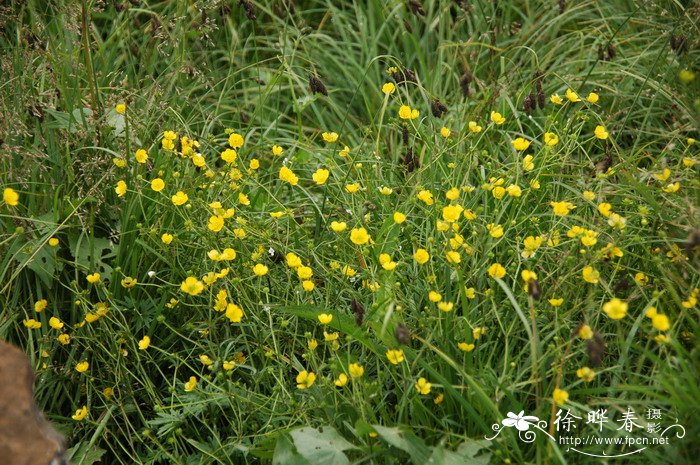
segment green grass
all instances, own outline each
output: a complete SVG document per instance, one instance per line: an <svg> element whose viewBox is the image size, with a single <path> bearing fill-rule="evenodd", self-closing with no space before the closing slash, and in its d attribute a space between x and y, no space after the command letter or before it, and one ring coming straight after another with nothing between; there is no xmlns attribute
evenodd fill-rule
<svg viewBox="0 0 700 465"><path fill-rule="evenodd" d="M563 408L585 419L587 411L605 407L616 421L631 406L641 418L649 408L662 410L666 426L677 418L687 436L618 460L622 463L692 463L698 451L698 306L688 301L700 284L698 249L687 243L698 222L698 143L700 80L686 75L698 71L698 6L692 2L572 1L530 1L421 2L426 15L413 14L409 2L253 1L257 19L252 22L237 1L147 2L34 1L8 3L2 13L0 88L0 188L18 192L18 206L0 203L0 336L25 348L37 373L36 398L44 413L66 436L75 463L249 463L426 463L591 463L601 462L558 446L540 434L532 446L507 429L492 441L482 441L508 412L525 411L551 423L557 409L551 396L558 387L570 395ZM592 382L580 381L575 371L591 363L584 343L575 332L586 323L605 340L605 354ZM198 140L206 168L161 147L164 130ZM293 251L313 270L314 290L305 292L295 270L269 256L270 247L281 256ZM187 276L202 277L225 267L230 271L193 297L179 290ZM410 68L418 79L385 96L381 90L391 67ZM439 231L444 206L453 204L475 212L476 219L459 218L457 230ZM221 288L246 314L234 324L212 307ZM214 200L236 211L218 234L207 228ZM219 158L232 131L246 138L233 166ZM528 116L522 107L527 96L536 91L539 72L547 105ZM601 310L614 297L629 303L626 317L614 321ZM336 388L334 381L353 362L364 366L364 375ZM566 234L574 225L596 232L596 244L586 246ZM671 328L660 332L644 314L652 305L669 318ZM627 222L623 229L612 227L597 208L604 201ZM522 270L536 271L540 299L523 291ZM493 188L498 178L521 189L521 195L495 198ZM366 227L373 241L363 246L349 241L350 229ZM534 257L521 256L526 236L543 236ZM206 252L234 248L236 260L215 263ZM305 369L318 377L309 389L297 389L296 375ZM564 217L553 214L552 201L570 201L577 207ZM284 162L300 178L295 187L278 179ZM397 113L401 104L419 110L420 118L402 121ZM453 309L444 313L427 296L437 290ZM311 73L323 80L328 97L309 90ZM421 166L409 173L403 161L410 146ZM110 310L91 324L83 322L102 301ZM310 460L305 448L315 440L327 455ZM420 266L412 257L417 247L429 250L430 262ZM420 376L432 383L430 395L422 395L413 387ZM506 276L494 280L486 270L496 262L506 267ZM587 265L601 273L597 285L581 279ZM188 205L174 206L170 197L181 189L189 195ZM401 348L406 361L390 364L385 351ZM318 167L332 173L322 187L311 179ZM510 142L520 136L532 142L527 150L517 153ZM617 423L608 423L601 436L624 437ZM611 446L588 451L616 455L633 449ZM393 272L381 268L382 252L399 264ZM359 326L350 303L355 299L366 310ZM436 98L448 107L440 118L430 113ZM459 265L445 259L453 246L462 255ZM423 189L434 194L433 206L416 198ZM560 143L548 148L543 133L557 133ZM621 249L622 257L605 257L607 243ZM503 226L503 237L489 236L488 224ZM569 103L564 96L571 87L584 101ZM149 188L156 176L166 181L161 193ZM137 164L134 152L146 148L149 161ZM322 132L338 132L337 143L324 143ZM507 118L501 126L489 121L492 110ZM89 413L81 422L70 418L83 405ZM605 141L593 136L599 124L610 133ZM260 278L251 269L259 262L270 269ZM467 97L461 89L466 71L472 74ZM52 315L66 323L60 331L49 326ZM397 340L397 326L407 327L409 340ZM331 222L347 222L347 231L332 232ZM334 315L327 327L316 319L321 312ZM324 331L340 334L336 344L324 341ZM119 180L129 187L122 198L114 191ZM74 365L88 359L89 370L78 374ZM148 334L152 345L140 351L137 343ZM523 156L533 155L534 169L525 170ZM468 131L469 120L484 127L479 134ZM40 298L49 302L43 313L33 310ZM39 330L25 327L27 318L43 323ZM590 91L601 95L596 105L585 101ZM408 216L404 224L393 222L396 210ZM134 288L121 285L125 276L138 279ZM71 334L70 345L57 342L59 333ZM93 271L102 274L98 284L85 280ZM192 375L199 381L188 393L184 386ZM672 49L679 37L685 38L686 50ZM356 194L344 189L349 182L362 185ZM459 188L458 199L445 198L449 188ZM459 342L476 345L470 353L458 349ZM552 93L564 97L564 105L550 103ZM272 156L272 145L284 147L284 156ZM114 157L129 160L124 169L113 164ZM352 279L341 272L346 265L358 273ZM160 239L163 232L175 236L168 246ZM126 115L116 113L117 103L127 103ZM656 179L668 167L668 180ZM476 340L474 328L487 328ZM565 299L557 308L547 300Z"/></svg>

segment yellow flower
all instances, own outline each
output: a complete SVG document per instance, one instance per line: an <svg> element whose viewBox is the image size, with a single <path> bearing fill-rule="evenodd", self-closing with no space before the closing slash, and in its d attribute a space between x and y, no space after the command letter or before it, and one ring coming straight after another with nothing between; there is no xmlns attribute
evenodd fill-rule
<svg viewBox="0 0 700 465"><path fill-rule="evenodd" d="M421 377L422 378L419 378L414 386L417 391L422 395L428 395L431 391L431 383L428 382L425 378Z"/></svg>
<svg viewBox="0 0 700 465"><path fill-rule="evenodd" d="M337 141L339 137L337 133L333 132L323 132L322 135L323 140L328 143L333 143Z"/></svg>
<svg viewBox="0 0 700 465"><path fill-rule="evenodd" d="M169 245L172 241L174 236L168 233L164 233L161 237L161 240L164 244Z"/></svg>
<svg viewBox="0 0 700 465"><path fill-rule="evenodd" d="M370 237L366 229L362 227L358 228L352 228L350 235L350 239L354 244L359 245L363 245L369 242Z"/></svg>
<svg viewBox="0 0 700 465"><path fill-rule="evenodd" d="M51 237L48 242L49 246L54 247L58 246L59 244L59 239L55 237Z"/></svg>
<svg viewBox="0 0 700 465"><path fill-rule="evenodd" d="M253 266L253 271L256 276L263 276L267 274L268 272L268 267L263 264L259 263Z"/></svg>
<svg viewBox="0 0 700 465"><path fill-rule="evenodd" d="M138 349L141 350L145 350L150 346L151 342L151 338L147 335L145 335L138 343Z"/></svg>
<svg viewBox="0 0 700 465"><path fill-rule="evenodd" d="M605 217L609 217L612 213L612 205L608 203L602 203L598 205L598 209L599 213Z"/></svg>
<svg viewBox="0 0 700 465"><path fill-rule="evenodd" d="M148 152L144 149L140 149L135 152L135 158L137 162L143 164L144 162L145 164L148 159Z"/></svg>
<svg viewBox="0 0 700 465"><path fill-rule="evenodd" d="M63 345L68 345L70 342L70 335L66 333L63 333L57 337L58 342Z"/></svg>
<svg viewBox="0 0 700 465"><path fill-rule="evenodd" d="M474 344L465 342L461 342L457 344L457 345L460 350L464 352L470 352L474 350L475 346Z"/></svg>
<svg viewBox="0 0 700 465"><path fill-rule="evenodd" d="M186 278L186 280L181 283L181 290L186 293L190 295L195 296L201 293L204 289L204 284L195 277L191 276Z"/></svg>
<svg viewBox="0 0 700 465"><path fill-rule="evenodd" d="M240 306L233 303L228 303L226 307L225 315L228 320L233 323L237 323L241 322L244 315L244 313Z"/></svg>
<svg viewBox="0 0 700 465"><path fill-rule="evenodd" d="M396 88L394 84L390 82L386 82L388 83L383 84L382 88L382 92L385 94L392 94L395 92Z"/></svg>
<svg viewBox="0 0 700 465"><path fill-rule="evenodd" d="M316 349L318 345L318 341L315 339L309 339L307 343L308 348L313 351L314 350Z"/></svg>
<svg viewBox="0 0 700 465"><path fill-rule="evenodd" d="M243 136L239 134L234 132L229 135L229 139L228 140L229 144L233 149L237 149L243 146L244 142L244 140Z"/></svg>
<svg viewBox="0 0 700 465"><path fill-rule="evenodd" d="M551 298L553 299L548 299L549 304L553 306L553 307L557 307L561 306L564 302L564 299L562 298Z"/></svg>
<svg viewBox="0 0 700 465"><path fill-rule="evenodd" d="M484 327L477 327L472 330L472 335L475 340L479 340L486 332L488 330Z"/></svg>
<svg viewBox="0 0 700 465"><path fill-rule="evenodd" d="M571 89L569 87L566 92L566 98L570 101L575 103L576 102L580 102L581 100L577 93Z"/></svg>
<svg viewBox="0 0 700 465"><path fill-rule="evenodd" d="M493 263L488 269L488 274L493 278L503 278L506 274L506 269L499 263Z"/></svg>
<svg viewBox="0 0 700 465"><path fill-rule="evenodd" d="M535 253L541 245L542 241L542 236L529 236L524 239L523 243L525 248L525 249L522 253L523 258L529 258L535 255Z"/></svg>
<svg viewBox="0 0 700 465"><path fill-rule="evenodd" d="M592 201L595 200L596 196L596 195L594 192L586 190L587 191L584 191L582 195L584 199L588 201Z"/></svg>
<svg viewBox="0 0 700 465"><path fill-rule="evenodd" d="M608 138L609 134L604 126L600 125L599 125L595 127L594 133L595 137L599 139L604 140Z"/></svg>
<svg viewBox="0 0 700 465"><path fill-rule="evenodd" d="M48 304L48 302L46 299L42 299L35 302L34 306L35 312L40 313L47 308Z"/></svg>
<svg viewBox="0 0 700 465"><path fill-rule="evenodd" d="M567 391L557 388L553 391L552 397L553 401L558 405L563 405L568 401L569 395Z"/></svg>
<svg viewBox="0 0 700 465"><path fill-rule="evenodd" d="M458 221L463 211L463 207L459 205L451 205L445 206L442 210L442 214L443 220L452 223Z"/></svg>
<svg viewBox="0 0 700 465"><path fill-rule="evenodd" d="M544 141L547 146L554 146L558 144L559 140L558 136L554 133L550 132L546 132L544 135Z"/></svg>
<svg viewBox="0 0 700 465"><path fill-rule="evenodd" d="M345 222L332 221L330 226L333 231L336 232L342 232L346 230L347 228L347 223Z"/></svg>
<svg viewBox="0 0 700 465"><path fill-rule="evenodd" d="M137 283L137 279L132 277L126 277L121 280L121 285L125 288L130 288L134 287Z"/></svg>
<svg viewBox="0 0 700 465"><path fill-rule="evenodd" d="M515 150L519 151L523 151L527 149L530 145L529 141L521 137L519 137L514 140L511 141L511 143L515 149Z"/></svg>
<svg viewBox="0 0 700 465"><path fill-rule="evenodd" d="M613 298L613 299L603 305L603 310L611 319L618 320L623 318L626 316L628 308L628 304L625 302L617 298Z"/></svg>
<svg viewBox="0 0 700 465"><path fill-rule="evenodd" d="M386 351L386 356L389 362L395 365L397 365L405 360L403 351L400 349L391 349Z"/></svg>
<svg viewBox="0 0 700 465"><path fill-rule="evenodd" d="M478 125L475 121L469 121L468 123L468 127L469 131L476 134L476 133L480 133L482 130L482 126Z"/></svg>
<svg viewBox="0 0 700 465"><path fill-rule="evenodd" d="M10 188L5 188L3 191L3 200L7 205L12 206L17 206L19 203L19 195L14 189Z"/></svg>
<svg viewBox="0 0 700 465"><path fill-rule="evenodd" d="M570 202L564 201L558 202L550 202L551 207L552 206L554 214L558 216L565 216L569 214L572 209L576 208L576 206Z"/></svg>
<svg viewBox="0 0 700 465"><path fill-rule="evenodd" d="M99 282L101 277L100 273L96 272L86 276L86 280L90 283L93 284Z"/></svg>
<svg viewBox="0 0 700 465"><path fill-rule="evenodd" d="M75 414L72 415L71 418L76 421L81 421L87 417L88 411L87 407L83 405L83 407L75 411Z"/></svg>
<svg viewBox="0 0 700 465"><path fill-rule="evenodd" d="M182 191L178 191L176 194L171 197L171 200L174 205L179 206L180 206L186 203L189 199L188 195Z"/></svg>
<svg viewBox="0 0 700 465"><path fill-rule="evenodd" d="M323 313L318 315L318 319L321 324L326 325L330 324L333 318L333 316L334 315L330 314Z"/></svg>
<svg viewBox="0 0 700 465"><path fill-rule="evenodd" d="M121 180L119 180L115 188L115 192L117 193L118 197L122 197L126 194L127 190L127 185L125 181Z"/></svg>
<svg viewBox="0 0 700 465"><path fill-rule="evenodd" d="M298 184L298 177L294 174L292 170L285 166L280 168L279 174L279 178L283 181L288 182L290 185L295 186Z"/></svg>
<svg viewBox="0 0 700 465"><path fill-rule="evenodd" d="M504 231L502 226L500 225L495 225L491 223L486 226L489 233L493 238L499 238L503 236L504 235Z"/></svg>
<svg viewBox="0 0 700 465"><path fill-rule="evenodd" d="M449 312L453 310L454 304L455 303L443 301L437 304L439 310L443 311L444 312Z"/></svg>
<svg viewBox="0 0 700 465"><path fill-rule="evenodd" d="M422 190L417 193L417 198L422 201L426 204L429 205L433 205L434 201L433 194L428 190Z"/></svg>
<svg viewBox="0 0 700 465"><path fill-rule="evenodd" d="M352 378L358 378L363 376L364 372L364 368L361 364L357 363L353 363L348 366L348 370Z"/></svg>
<svg viewBox="0 0 700 465"><path fill-rule="evenodd" d="M453 251L449 251L445 253L448 263L453 264L457 264L461 263L461 256L459 252Z"/></svg>
<svg viewBox="0 0 700 465"><path fill-rule="evenodd" d="M666 315L658 313L652 317L652 324L654 328L660 331L667 331L671 327L669 319Z"/></svg>
<svg viewBox="0 0 700 465"><path fill-rule="evenodd" d="M324 341L329 342L338 341L336 340L340 337L339 336L338 332L328 333L324 330L323 332L324 336Z"/></svg>
<svg viewBox="0 0 700 465"><path fill-rule="evenodd" d="M160 178L156 178L151 181L151 189L156 192L159 192L163 190L165 186L165 182Z"/></svg>
<svg viewBox="0 0 700 465"><path fill-rule="evenodd" d="M126 108L127 108L125 103L118 103L115 108L116 112L119 114L125 114L126 112Z"/></svg>
<svg viewBox="0 0 700 465"><path fill-rule="evenodd" d="M394 212L393 215L393 219L396 224L401 224L405 222L406 220L406 215L400 212Z"/></svg>
<svg viewBox="0 0 700 465"><path fill-rule="evenodd" d="M509 196L517 198L521 196L522 194L522 190L519 186L512 184L506 188L506 192L507 192Z"/></svg>
<svg viewBox="0 0 700 465"><path fill-rule="evenodd" d="M315 373L304 370L299 373L296 378L297 388L301 390L309 388L312 386L316 378Z"/></svg>
<svg viewBox="0 0 700 465"><path fill-rule="evenodd" d="M490 120L497 125L499 125L503 124L506 120L499 112L491 111L490 116Z"/></svg>
<svg viewBox="0 0 700 465"><path fill-rule="evenodd" d="M27 320L23 320L23 322L24 326L30 329L37 329L41 328L42 324L41 322L34 319L25 319Z"/></svg>
<svg viewBox="0 0 700 465"><path fill-rule="evenodd" d="M595 377L595 371L591 369L588 367L583 367L579 369L576 372L577 377L581 379L585 382L592 382Z"/></svg>
<svg viewBox="0 0 700 465"><path fill-rule="evenodd" d="M350 183L345 186L345 190L349 193L356 193L360 188L361 187L359 183Z"/></svg>
<svg viewBox="0 0 700 465"><path fill-rule="evenodd" d="M585 266L582 271L582 276L585 281L592 284L597 284L599 280L599 272L591 266Z"/></svg>
<svg viewBox="0 0 700 465"><path fill-rule="evenodd" d="M594 92L590 92L586 98L587 102L594 104L598 102L599 100L599 96L598 94Z"/></svg>
<svg viewBox="0 0 700 465"><path fill-rule="evenodd" d="M536 273L530 270L525 269L521 271L521 278L526 282L532 281L536 281L537 277Z"/></svg>
<svg viewBox="0 0 700 465"><path fill-rule="evenodd" d="M458 188L454 187L446 191L445 195L448 200L452 200L452 201L456 200L459 196L460 195L460 191Z"/></svg>
<svg viewBox="0 0 700 465"><path fill-rule="evenodd" d="M343 387L344 386L348 383L349 378L344 373L340 373L342 374L339 374L338 378L334 380L334 382L335 386L339 387Z"/></svg>
<svg viewBox="0 0 700 465"><path fill-rule="evenodd" d="M329 170L325 169L321 169L319 168L312 176L312 178L317 185L322 185L326 182L328 178L330 173Z"/></svg>
<svg viewBox="0 0 700 465"><path fill-rule="evenodd" d="M581 339L585 340L589 340L592 339L594 334L592 328L588 325L582 325L578 331L578 335Z"/></svg>
<svg viewBox="0 0 700 465"><path fill-rule="evenodd" d="M310 292L315 288L315 284L313 281L309 280L305 280L303 281L302 282L302 286L305 291Z"/></svg>
<svg viewBox="0 0 700 465"><path fill-rule="evenodd" d="M284 150L281 146L275 145L273 145L271 151L272 149L272 154L275 156L280 156L283 154Z"/></svg>
<svg viewBox="0 0 700 465"><path fill-rule="evenodd" d="M231 149L225 149L220 155L221 159L225 161L226 163L231 164L236 162L237 158L237 153L235 150Z"/></svg>
<svg viewBox="0 0 700 465"><path fill-rule="evenodd" d="M209 218L208 227L208 229L214 232L219 232L223 229L225 222L223 217L218 215L214 215Z"/></svg>
<svg viewBox="0 0 700 465"><path fill-rule="evenodd" d="M695 80L696 74L694 71L688 69L684 69L680 71L679 70L678 76L681 81L685 84L688 84Z"/></svg>
<svg viewBox="0 0 700 465"><path fill-rule="evenodd" d="M440 133L443 138L448 138L450 137L452 132L451 131L450 129L446 127L442 127L440 130Z"/></svg>
<svg viewBox="0 0 700 465"><path fill-rule="evenodd" d="M436 303L441 301L442 299L442 295L439 293L435 291L431 291L428 293L428 297L430 301Z"/></svg>
<svg viewBox="0 0 700 465"><path fill-rule="evenodd" d="M339 152L339 156L343 157L347 157L349 153L350 150L348 146L345 146L344 149Z"/></svg>
<svg viewBox="0 0 700 465"><path fill-rule="evenodd" d="M414 254L414 259L418 264L422 265L428 262L430 258L430 254L424 249L420 248L419 247Z"/></svg>
<svg viewBox="0 0 700 465"><path fill-rule="evenodd" d="M184 387L185 392L191 392L195 390L198 382L197 378L195 376L191 376L187 382L185 382Z"/></svg>
<svg viewBox="0 0 700 465"><path fill-rule="evenodd" d="M677 192L680 188L680 183L678 182L674 182L676 183L671 183L663 187L662 188L663 191L667 193L672 193Z"/></svg>
<svg viewBox="0 0 700 465"><path fill-rule="evenodd" d="M410 119L415 119L419 117L419 111L416 109L411 109L410 106L404 105L402 105L399 110L398 117L405 120Z"/></svg>
<svg viewBox="0 0 700 465"><path fill-rule="evenodd" d="M535 167L533 161L534 157L531 155L526 155L523 159L522 163L524 171L532 171Z"/></svg>
<svg viewBox="0 0 700 465"><path fill-rule="evenodd" d="M379 192L383 195L388 196L392 194L394 190L388 187L384 186L380 188L379 187Z"/></svg>
<svg viewBox="0 0 700 465"><path fill-rule="evenodd" d="M86 372L89 368L89 362L87 361L82 361L78 363L77 363L75 367L75 370L80 373L82 373Z"/></svg>

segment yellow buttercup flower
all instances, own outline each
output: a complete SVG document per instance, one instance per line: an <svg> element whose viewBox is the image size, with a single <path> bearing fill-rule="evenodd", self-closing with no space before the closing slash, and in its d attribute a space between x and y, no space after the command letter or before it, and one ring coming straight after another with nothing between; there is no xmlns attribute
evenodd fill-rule
<svg viewBox="0 0 700 465"><path fill-rule="evenodd" d="M578 331L578 335L581 339L585 340L589 340L592 339L594 334L592 328L588 325L582 325Z"/></svg>
<svg viewBox="0 0 700 465"><path fill-rule="evenodd" d="M563 99L557 94L554 94L550 96L550 102L551 102L556 105L560 105L563 103Z"/></svg>
<svg viewBox="0 0 700 465"><path fill-rule="evenodd" d="M145 350L150 346L151 342L151 338L147 335L145 335L138 343L138 349L141 350Z"/></svg>
<svg viewBox="0 0 700 465"><path fill-rule="evenodd" d="M352 363L348 366L348 370L352 378L358 378L362 377L365 371L364 367L361 364L357 363Z"/></svg>
<svg viewBox="0 0 700 465"><path fill-rule="evenodd" d="M569 395L567 391L557 388L553 391L552 397L553 401L558 405L562 406L563 405L568 401L569 397Z"/></svg>
<svg viewBox="0 0 700 465"><path fill-rule="evenodd" d="M428 262L430 258L430 255L427 250L420 248L419 247L414 254L414 259L418 264L422 265Z"/></svg>
<svg viewBox="0 0 700 465"><path fill-rule="evenodd" d="M86 276L86 279L89 283L94 284L100 281L101 276L100 273L96 272Z"/></svg>
<svg viewBox="0 0 700 465"><path fill-rule="evenodd" d="M573 203L565 201L561 201L559 202L550 202L551 207L552 206L554 214L558 216L565 216L569 214L571 210L577 208Z"/></svg>
<svg viewBox="0 0 700 465"><path fill-rule="evenodd" d="M523 151L527 149L531 145L529 141L521 137L519 137L514 140L511 141L511 143L515 149L515 150L519 151Z"/></svg>
<svg viewBox="0 0 700 465"><path fill-rule="evenodd" d="M334 380L334 382L335 386L339 387L343 387L347 384L349 380L348 376L343 373L339 374L338 378Z"/></svg>
<svg viewBox="0 0 700 465"><path fill-rule="evenodd" d="M49 246L54 247L58 246L59 244L59 239L55 237L51 237L48 242Z"/></svg>
<svg viewBox="0 0 700 465"><path fill-rule="evenodd" d="M23 320L23 322L24 326L30 329L38 329L42 327L42 323L32 318L33 319L27 319Z"/></svg>
<svg viewBox="0 0 700 465"><path fill-rule="evenodd" d="M354 244L359 245L363 245L369 243L370 237L366 229L362 227L358 228L352 228L350 235L350 239Z"/></svg>
<svg viewBox="0 0 700 465"><path fill-rule="evenodd" d="M581 100L577 93L571 89L569 87L566 92L566 98L571 102L580 102Z"/></svg>
<svg viewBox="0 0 700 465"><path fill-rule="evenodd" d="M386 355L389 362L395 365L397 365L405 360L403 351L399 349L389 349L391 350L387 350Z"/></svg>
<svg viewBox="0 0 700 465"><path fill-rule="evenodd" d="M449 128L445 127L443 127L440 129L440 133L443 138L448 138L451 136L452 132Z"/></svg>
<svg viewBox="0 0 700 465"><path fill-rule="evenodd" d="M474 350L475 346L474 344L465 342L461 342L457 344L457 345L460 350L464 352L470 352Z"/></svg>
<svg viewBox="0 0 700 465"><path fill-rule="evenodd" d="M47 308L48 304L48 302L46 299L42 299L35 302L34 307L35 312L40 313Z"/></svg>
<svg viewBox="0 0 700 465"><path fill-rule="evenodd" d="M184 387L185 392L191 392L195 390L198 383L198 381L196 377L195 376L191 376L187 382L185 382Z"/></svg>
<svg viewBox="0 0 700 465"><path fill-rule="evenodd" d="M71 418L76 421L80 421L84 420L87 416L88 412L87 406L83 406L83 407L75 411L75 414L72 415Z"/></svg>
<svg viewBox="0 0 700 465"><path fill-rule="evenodd" d="M598 94L594 92L590 92L586 98L587 102L594 104L598 102L599 100L599 96Z"/></svg>
<svg viewBox="0 0 700 465"><path fill-rule="evenodd" d="M478 125L475 121L469 121L468 124L468 128L471 133L475 133L476 134L481 132L482 130L482 126Z"/></svg>
<svg viewBox="0 0 700 465"><path fill-rule="evenodd" d="M588 367L583 367L579 369L576 372L577 377L581 379L585 382L592 382L595 377L595 371L591 369Z"/></svg>
<svg viewBox="0 0 700 465"><path fill-rule="evenodd" d="M243 146L244 142L244 140L243 136L239 134L234 132L229 135L229 139L228 140L229 144L233 149L237 149Z"/></svg>
<svg viewBox="0 0 700 465"><path fill-rule="evenodd" d="M330 324L333 319L333 315L331 314L330 314L323 313L318 315L318 319L321 324L326 325Z"/></svg>
<svg viewBox="0 0 700 465"><path fill-rule="evenodd" d="M232 323L237 323L241 322L244 315L244 313L241 307L233 303L228 303L226 307L225 314L226 318Z"/></svg>
<svg viewBox="0 0 700 465"><path fill-rule="evenodd" d="M302 390L310 388L314 384L316 377L315 373L304 370L299 373L296 378L297 386L298 389Z"/></svg>
<svg viewBox="0 0 700 465"><path fill-rule="evenodd" d="M626 316L628 308L628 304L625 302L617 298L613 298L613 299L603 305L603 310L606 314L606 315L612 319L617 320L624 318Z"/></svg>
<svg viewBox="0 0 700 465"><path fill-rule="evenodd" d="M161 240L164 244L169 245L172 241L174 237L170 234L169 233L165 233L161 235Z"/></svg>
<svg viewBox="0 0 700 465"><path fill-rule="evenodd" d="M253 271L255 275L260 277L266 275L268 272L268 267L263 264L259 263L253 266Z"/></svg>
<svg viewBox="0 0 700 465"><path fill-rule="evenodd" d="M151 181L151 189L156 192L159 192L163 190L165 186L165 182L160 178L156 178Z"/></svg>
<svg viewBox="0 0 700 465"><path fill-rule="evenodd" d="M119 114L125 114L126 112L127 107L125 103L118 103L115 108L115 111Z"/></svg>
<svg viewBox="0 0 700 465"><path fill-rule="evenodd" d="M145 164L148 159L148 152L144 149L140 149L135 152L135 158L138 163Z"/></svg>
<svg viewBox="0 0 700 465"><path fill-rule="evenodd" d="M293 186L297 186L299 178L296 176L292 170L285 166L280 168L279 175L279 179L288 183Z"/></svg>
<svg viewBox="0 0 700 465"><path fill-rule="evenodd" d="M585 281L592 284L597 284L599 281L599 272L590 266L585 266L582 271L582 276Z"/></svg>
<svg viewBox="0 0 700 465"><path fill-rule="evenodd" d="M490 120L497 125L502 125L506 120L506 118L502 116L499 112L491 111L490 116Z"/></svg>
<svg viewBox="0 0 700 465"><path fill-rule="evenodd" d="M271 150L273 155L276 156L280 156L282 155L284 151L282 147L277 145L273 145Z"/></svg>
<svg viewBox="0 0 700 465"><path fill-rule="evenodd" d="M428 382L425 378L421 377L417 381L414 386L417 391L422 395L428 395L431 391L431 383Z"/></svg>
<svg viewBox="0 0 700 465"><path fill-rule="evenodd" d="M186 278L186 280L181 283L180 289L184 292L190 295L195 296L201 293L204 289L204 285L198 278L191 276Z"/></svg>
<svg viewBox="0 0 700 465"><path fill-rule="evenodd" d="M89 368L89 362L87 361L82 361L78 363L77 363L75 367L75 370L80 373L82 373L86 372Z"/></svg>
<svg viewBox="0 0 700 465"><path fill-rule="evenodd" d="M390 82L386 82L388 83L383 84L382 88L382 92L385 94L392 94L395 92L396 88L394 84Z"/></svg>
<svg viewBox="0 0 700 465"><path fill-rule="evenodd" d="M417 193L417 198L423 202L428 205L433 205L434 201L433 194L428 190L422 190Z"/></svg>
<svg viewBox="0 0 700 465"><path fill-rule="evenodd" d="M126 193L128 188L126 182L122 180L118 181L116 186L115 189L116 194L117 192L118 197L123 197Z"/></svg>
<svg viewBox="0 0 700 465"><path fill-rule="evenodd" d="M399 110L398 117L405 120L412 119L417 119L419 116L419 111L416 109L411 109L411 107L406 105L402 105Z"/></svg>
<svg viewBox="0 0 700 465"><path fill-rule="evenodd" d="M534 157L531 155L526 155L523 159L522 164L524 171L532 171L535 167L534 162L533 164Z"/></svg>
<svg viewBox="0 0 700 465"><path fill-rule="evenodd" d="M604 126L600 125L599 125L595 127L594 133L595 137L599 139L604 140L608 138L609 134Z"/></svg>
<svg viewBox="0 0 700 465"><path fill-rule="evenodd" d="M174 205L179 206L180 206L186 203L189 199L188 195L182 191L178 191L176 194L171 197L171 200Z"/></svg>
<svg viewBox="0 0 700 465"><path fill-rule="evenodd" d="M312 178L317 185L324 185L328 178L330 173L329 170L319 168L312 176Z"/></svg>
<svg viewBox="0 0 700 465"><path fill-rule="evenodd" d="M334 132L323 132L322 135L323 140L328 143L335 143L338 139L338 134Z"/></svg>
<svg viewBox="0 0 700 465"><path fill-rule="evenodd" d="M544 141L547 146L554 146L558 144L559 140L558 136L554 133L550 132L546 132L544 135Z"/></svg>
<svg viewBox="0 0 700 465"><path fill-rule="evenodd" d="M494 263L488 268L488 272L489 276L495 279L496 278L503 278L506 274L506 269L499 263Z"/></svg>
<svg viewBox="0 0 700 465"><path fill-rule="evenodd" d="M10 206L17 206L19 203L19 194L13 189L8 187L3 190L3 199L4 203Z"/></svg>
<svg viewBox="0 0 700 465"><path fill-rule="evenodd" d="M347 228L347 223L345 222L332 221L330 226L333 231L336 232L342 232L346 230Z"/></svg>

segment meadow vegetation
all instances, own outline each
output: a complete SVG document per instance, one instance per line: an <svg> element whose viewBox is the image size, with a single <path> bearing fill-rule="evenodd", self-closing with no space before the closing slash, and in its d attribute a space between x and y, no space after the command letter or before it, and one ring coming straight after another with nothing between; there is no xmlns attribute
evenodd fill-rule
<svg viewBox="0 0 700 465"><path fill-rule="evenodd" d="M599 459L573 454L542 435L528 445L512 430L486 441L507 412L525 412L547 421L550 434L560 408L581 416L601 407L617 419L631 406L639 415L653 408L686 426L686 438L621 459L619 463L692 463L698 452L700 392L698 326L700 287L698 172L700 6L694 1L442 1L206 0L176 1L12 0L0 6L0 191L0 337L24 348L37 372L36 397L43 412L66 435L73 464L346 463L601 463ZM603 425L601 436L620 437L619 422ZM631 450L609 445L609 456Z"/></svg>

